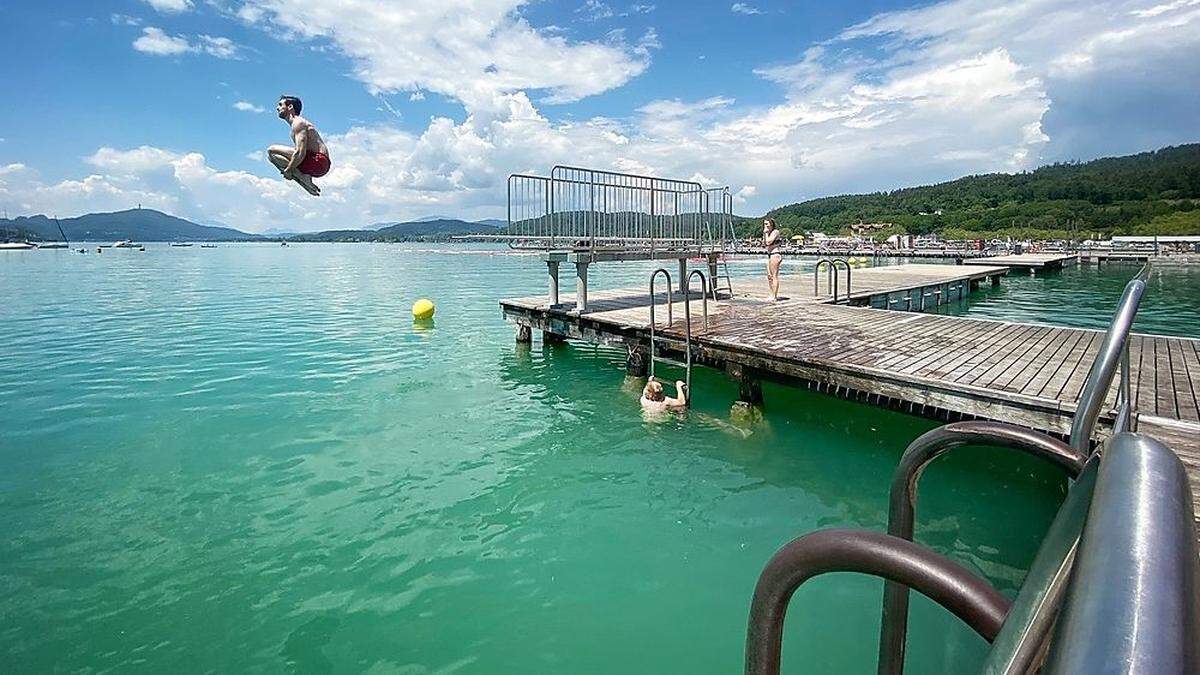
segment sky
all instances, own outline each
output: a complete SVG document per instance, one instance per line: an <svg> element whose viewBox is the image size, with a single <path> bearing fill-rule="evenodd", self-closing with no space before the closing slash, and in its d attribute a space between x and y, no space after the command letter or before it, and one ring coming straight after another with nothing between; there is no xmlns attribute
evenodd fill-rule
<svg viewBox="0 0 1200 675"><path fill-rule="evenodd" d="M974 173L1029 170L1046 163L1127 154L1200 139L1200 0L1069 1L1059 0L955 0L915 4L891 0L770 2L435 0L120 0L114 2L0 0L1 79L6 89L0 109L0 208L10 217L40 213L62 217L141 206L253 232L350 228L437 215L474 219L505 217L505 178L511 173L545 174L559 163L728 185L735 196L735 213L751 215L810 198L932 183ZM289 142L286 125L273 112L284 93L298 96L328 144L333 164L316 199L282 178L265 159L265 146Z"/></svg>

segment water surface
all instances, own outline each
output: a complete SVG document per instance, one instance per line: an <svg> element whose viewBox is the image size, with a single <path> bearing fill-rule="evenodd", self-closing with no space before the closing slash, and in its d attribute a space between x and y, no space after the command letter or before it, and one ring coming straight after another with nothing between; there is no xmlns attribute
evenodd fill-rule
<svg viewBox="0 0 1200 675"><path fill-rule="evenodd" d="M885 527L887 482L905 444L936 423L803 391L767 385L764 420L745 423L730 416L736 385L707 369L695 374L695 408L684 416L644 419L616 351L577 345L518 347L495 302L501 297L544 292L544 269L537 259L487 247L316 245L167 248L80 255L64 251L21 252L0 257L0 411L0 660L6 671L92 670L455 673L739 672L748 604L759 571L779 545L816 527ZM924 477L917 537L1013 594L1064 491L1061 478L1035 462L982 450L937 462ZM874 667L882 583L850 574L817 578L796 595L788 620L784 662L814 672L870 672ZM908 651L911 672L952 672L979 663L988 646L949 614L918 597ZM592 273L597 286L642 285L649 266L598 266ZM431 325L414 324L408 310L418 297L434 298L439 312Z"/></svg>

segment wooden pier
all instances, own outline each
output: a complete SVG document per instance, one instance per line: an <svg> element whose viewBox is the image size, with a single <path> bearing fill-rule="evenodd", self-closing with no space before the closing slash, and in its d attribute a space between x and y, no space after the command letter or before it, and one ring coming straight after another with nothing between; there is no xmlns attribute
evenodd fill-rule
<svg viewBox="0 0 1200 675"><path fill-rule="evenodd" d="M1065 267L1079 264L1079 253L1043 253L1041 254L1031 254L1009 255L967 259L963 261L963 265L998 265L1016 269L1028 270L1030 274L1042 271L1060 270Z"/></svg>
<svg viewBox="0 0 1200 675"><path fill-rule="evenodd" d="M817 274L820 285L814 292L812 275L784 277L779 302L769 302L759 290L709 303L709 324L706 329L700 317L702 305L698 286L690 296L693 362L725 371L741 382L744 395L753 402L758 379L771 379L942 420L987 419L1008 422L1058 434L1067 434L1086 378L1105 333L1098 331L899 311L956 301L982 282L998 283L1008 268L940 265L902 265L854 270L849 304L834 304L825 273ZM1169 443L1189 467L1198 514L1200 505L1200 340L1136 334L1130 337L1132 381L1139 429ZM550 305L544 296L502 300L504 317L528 331L537 330L552 336L625 347L636 365L649 347L649 294L642 288L592 292L587 311L579 314L572 305ZM676 292L673 325L666 327L666 291L657 293L658 352L683 354L685 333L681 294ZM1115 382L1105 406L1109 412L1115 406ZM1111 412L1101 418L1111 423Z"/></svg>

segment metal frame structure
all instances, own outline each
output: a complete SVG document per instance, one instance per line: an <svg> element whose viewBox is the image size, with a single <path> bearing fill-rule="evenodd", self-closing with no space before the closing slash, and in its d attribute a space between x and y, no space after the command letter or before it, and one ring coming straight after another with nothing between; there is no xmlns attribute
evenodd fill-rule
<svg viewBox="0 0 1200 675"><path fill-rule="evenodd" d="M507 233L488 237L507 241L511 247L525 249L618 252L624 250L697 255L724 250L733 233L732 222L732 196L727 187L707 188L697 182L562 165L552 167L549 177L526 174L510 174L507 186Z"/></svg>

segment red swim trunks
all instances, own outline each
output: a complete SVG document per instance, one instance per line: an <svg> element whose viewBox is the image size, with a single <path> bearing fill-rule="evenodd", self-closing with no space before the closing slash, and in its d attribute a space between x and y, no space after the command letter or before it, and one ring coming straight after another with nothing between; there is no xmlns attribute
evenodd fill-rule
<svg viewBox="0 0 1200 675"><path fill-rule="evenodd" d="M314 178L323 176L327 174L331 167L331 163L328 156L319 152L309 152L297 168L297 170Z"/></svg>

